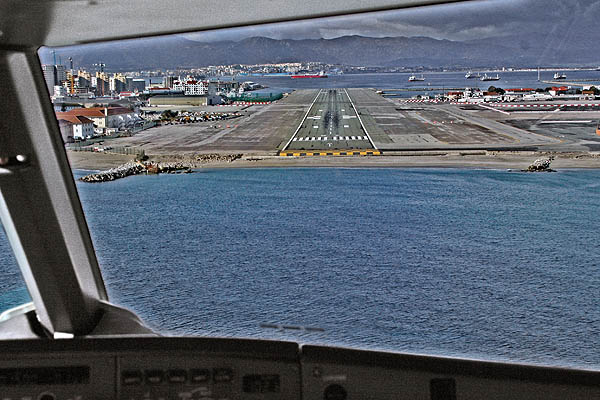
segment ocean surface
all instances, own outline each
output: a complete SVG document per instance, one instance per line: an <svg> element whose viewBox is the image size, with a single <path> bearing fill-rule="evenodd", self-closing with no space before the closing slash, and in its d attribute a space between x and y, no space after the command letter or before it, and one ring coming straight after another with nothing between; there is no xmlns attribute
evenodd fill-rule
<svg viewBox="0 0 600 400"><path fill-rule="evenodd" d="M494 86L506 89L511 88L544 88L558 85L542 82L546 81L552 81L555 72L564 72L567 77L566 82L578 82L587 85L600 85L600 71L592 70L562 70L540 71L540 81L538 81L538 71L505 71L493 72L472 70L473 73L487 74L492 76L499 75L500 81L481 81L477 79L465 79L465 72L427 72L416 74L419 78L422 74L426 81L408 82L409 77L413 73L377 73L330 75L326 78L311 78L293 79L288 76L239 76L235 78L240 81L252 81L268 87L264 92L287 92L297 89L326 88L349 88L402 89L414 89L410 91L399 92L398 97L411 97L417 94L434 94L453 89L463 89L467 87L485 89ZM222 79L231 80L230 76ZM428 91L422 91L425 87Z"/></svg>
<svg viewBox="0 0 600 400"><path fill-rule="evenodd" d="M148 325L164 334L255 337L419 353L600 369L600 250L598 232L600 221L600 170L563 170L557 173L533 174L495 170L453 169L381 169L300 168L203 170L189 175L138 176L101 184L77 183L111 300L135 311ZM27 298L4 238L0 236L0 310Z"/></svg>

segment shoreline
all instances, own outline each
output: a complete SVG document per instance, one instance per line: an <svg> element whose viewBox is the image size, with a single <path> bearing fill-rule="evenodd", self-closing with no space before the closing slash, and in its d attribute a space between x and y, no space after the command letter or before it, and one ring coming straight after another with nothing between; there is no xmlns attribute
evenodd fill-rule
<svg viewBox="0 0 600 400"><path fill-rule="evenodd" d="M205 157L206 155L181 154L150 156L150 161L171 162L188 162L193 169L218 168L293 168L297 167L340 168L455 168L478 169L507 169L518 170L525 169L538 158L553 155L552 169L600 169L600 154L594 153L505 152L455 152L449 151L432 154L411 152L403 154L372 156L326 156L284 157L273 155L243 154L240 158L230 161L220 159L212 160L196 160L196 157ZM134 160L135 156L106 153L77 152L67 151L68 158L72 169L95 171L113 168ZM223 153L221 157L229 156Z"/></svg>

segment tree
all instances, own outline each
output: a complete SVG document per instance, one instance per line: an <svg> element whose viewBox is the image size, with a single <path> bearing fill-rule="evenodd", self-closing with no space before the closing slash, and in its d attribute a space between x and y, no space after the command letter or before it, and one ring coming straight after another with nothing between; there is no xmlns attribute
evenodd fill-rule
<svg viewBox="0 0 600 400"><path fill-rule="evenodd" d="M137 154L135 160L138 161L144 161L148 160L149 157L146 155L144 150L142 148Z"/></svg>
<svg viewBox="0 0 600 400"><path fill-rule="evenodd" d="M167 120L175 118L177 116L177 112L174 112L170 110L166 110L161 113L161 120Z"/></svg>
<svg viewBox="0 0 600 400"><path fill-rule="evenodd" d="M501 88L493 86L490 86L487 91L490 92L497 93L502 95L506 92Z"/></svg>

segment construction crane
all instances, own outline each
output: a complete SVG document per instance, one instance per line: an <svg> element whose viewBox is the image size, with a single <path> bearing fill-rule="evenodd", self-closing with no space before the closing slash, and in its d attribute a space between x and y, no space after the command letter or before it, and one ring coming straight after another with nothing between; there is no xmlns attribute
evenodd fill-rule
<svg viewBox="0 0 600 400"><path fill-rule="evenodd" d="M74 78L73 61L72 57L68 57L69 64L70 68L69 85L70 85L69 89L69 93L72 95L74 95L75 90L74 89Z"/></svg>

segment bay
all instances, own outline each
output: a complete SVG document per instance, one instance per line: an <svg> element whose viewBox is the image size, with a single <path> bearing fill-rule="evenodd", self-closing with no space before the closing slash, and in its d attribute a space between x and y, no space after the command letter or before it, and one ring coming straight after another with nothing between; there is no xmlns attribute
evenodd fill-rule
<svg viewBox="0 0 600 400"><path fill-rule="evenodd" d="M600 170L565 170L551 174L532 174L493 170L455 169L411 169L276 168L203 170L191 175L138 176L101 184L77 184L111 300L135 311L150 326L161 334L267 338L363 348L599 369L600 325L600 247L596 245L600 200ZM4 238L0 236L2 309L27 300Z"/></svg>
<svg viewBox="0 0 600 400"><path fill-rule="evenodd" d="M413 89L414 91L399 92L399 97L409 97L427 92L418 89L438 89L430 91L433 94L454 89L462 89L468 87L486 90L491 86L500 87L504 89L515 88L545 88L558 85L544 82L542 81L552 81L554 73L559 71L540 71L540 81L538 81L538 70L526 71L520 70L516 71L473 71L473 73L487 74L494 76L498 74L500 81L481 81L477 79L465 79L465 72L423 72L424 81L408 82L408 78L414 73L375 73L330 75L326 78L315 78L293 79L287 76L240 76L235 79L242 81L253 81L274 90L289 91L296 89L345 88L371 88L384 90L389 89ZM563 71L567 77L566 82L581 81L580 84L591 85L600 83L600 71L592 70L573 70L569 71ZM421 73L415 74L420 77Z"/></svg>
<svg viewBox="0 0 600 400"><path fill-rule="evenodd" d="M99 185L77 183L112 300L136 311L152 327L165 334L258 337L357 347L591 368L600 368L600 345L598 295L600 291L600 248L596 246L600 199L600 170L567 171L551 174L531 174L492 170L444 169L301 169L208 169L192 175L134 177ZM273 329L273 325L323 329Z"/></svg>

